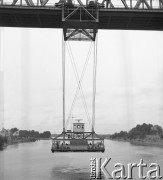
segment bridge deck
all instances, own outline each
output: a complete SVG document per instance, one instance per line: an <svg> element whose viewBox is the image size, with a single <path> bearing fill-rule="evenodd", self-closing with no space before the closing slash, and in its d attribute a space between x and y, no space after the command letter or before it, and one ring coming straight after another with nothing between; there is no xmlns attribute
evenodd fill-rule
<svg viewBox="0 0 163 180"><path fill-rule="evenodd" d="M116 9L100 9L99 14L99 23L98 28L101 29L106 29L129 30L158 30L162 31L163 29L163 8L162 10L158 9L144 10L146 9L122 9L118 8ZM10 6L0 6L0 26L5 27L17 27L40 28L62 28L62 11L60 8L52 7L30 7Z"/></svg>

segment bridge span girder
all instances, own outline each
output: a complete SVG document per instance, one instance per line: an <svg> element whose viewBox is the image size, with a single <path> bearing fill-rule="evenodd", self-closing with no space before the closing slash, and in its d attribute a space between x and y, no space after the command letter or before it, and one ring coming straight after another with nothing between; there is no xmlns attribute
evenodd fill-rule
<svg viewBox="0 0 163 180"><path fill-rule="evenodd" d="M160 9L155 10L131 9L100 9L99 12L99 16L98 29L131 30L157 30L162 31L163 29L163 10L158 10ZM62 9L53 7L19 7L11 6L5 7L0 6L0 26L3 27L16 27L39 28L63 28L62 19Z"/></svg>

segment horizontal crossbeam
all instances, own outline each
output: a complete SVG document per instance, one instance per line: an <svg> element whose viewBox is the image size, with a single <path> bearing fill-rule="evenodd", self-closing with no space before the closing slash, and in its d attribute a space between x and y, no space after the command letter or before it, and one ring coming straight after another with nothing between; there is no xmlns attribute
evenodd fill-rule
<svg viewBox="0 0 163 180"><path fill-rule="evenodd" d="M163 8L162 10L158 9L154 10L153 8L152 10L146 9L147 10L139 9L100 9L99 12L99 18L98 29L131 30L151 30L162 31L163 29ZM3 27L13 27L36 28L63 28L62 17L62 9L57 9L54 7L27 7L5 6L7 7L0 6L0 26Z"/></svg>
<svg viewBox="0 0 163 180"><path fill-rule="evenodd" d="M103 8L108 9L115 9L119 8L124 9L138 9L136 8L143 9L163 9L163 0L119 0L117 4L117 1L115 0L103 0L102 3L96 3L96 1L94 1L94 4L88 5L90 4L85 4L80 0L78 0L78 4L74 4L68 5L63 1L63 4L59 2L57 4L55 0L37 0L38 1L30 0L24 0L26 1L19 0L21 1L15 0L10 1L6 0L0 0L0 6L9 7L7 6L24 7L56 7L57 9L62 8L62 6L68 7L70 9L75 9L79 7L83 8L88 13L89 13L88 9L93 9L91 8L97 7L103 9ZM50 3L48 2L50 1Z"/></svg>

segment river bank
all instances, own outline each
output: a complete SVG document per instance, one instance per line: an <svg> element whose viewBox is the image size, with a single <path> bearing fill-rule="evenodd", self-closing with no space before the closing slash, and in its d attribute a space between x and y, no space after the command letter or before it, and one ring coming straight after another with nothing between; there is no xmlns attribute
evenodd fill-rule
<svg viewBox="0 0 163 180"><path fill-rule="evenodd" d="M3 149L6 145L7 147L7 138L0 135L0 149Z"/></svg>
<svg viewBox="0 0 163 180"><path fill-rule="evenodd" d="M52 138L35 138L31 137L25 138L14 138L14 139L10 137L8 137L5 142L1 143L0 146L0 150L2 150L6 147L10 145L20 144L25 143L29 143L38 141L43 140L49 140Z"/></svg>
<svg viewBox="0 0 163 180"><path fill-rule="evenodd" d="M34 142L42 140L50 140L50 138L35 138L29 137L31 138L25 138L19 139L21 138L17 139L8 139L7 143L3 144L3 146L0 146L1 149L5 148L6 146L11 145L23 143L27 143Z"/></svg>
<svg viewBox="0 0 163 180"><path fill-rule="evenodd" d="M0 145L0 150L2 150L6 147L10 145L13 145L23 143L27 143L34 142L40 140L40 139L31 138L21 139L13 139L9 138L8 140L7 138L7 141Z"/></svg>
<svg viewBox="0 0 163 180"><path fill-rule="evenodd" d="M145 138L146 139L134 139L130 140L130 139L117 138L115 139L109 139L113 141L128 142L132 144L132 145L141 146L150 146L163 148L163 140L153 141L151 139L151 141Z"/></svg>
<svg viewBox="0 0 163 180"><path fill-rule="evenodd" d="M163 148L163 141L156 141L156 142L141 140L130 140L129 142L134 145L143 146L150 146Z"/></svg>
<svg viewBox="0 0 163 180"><path fill-rule="evenodd" d="M110 135L110 140L120 141L129 142L130 144L144 146L152 146L159 147L163 148L163 130L161 126L157 125L155 125L143 123L142 125L138 125L127 132L128 131L120 131L119 133L115 133L112 135Z"/></svg>
<svg viewBox="0 0 163 180"><path fill-rule="evenodd" d="M8 140L7 144L9 145L21 143L32 142L34 142L38 140L39 139L32 138L28 138L26 139L16 139Z"/></svg>

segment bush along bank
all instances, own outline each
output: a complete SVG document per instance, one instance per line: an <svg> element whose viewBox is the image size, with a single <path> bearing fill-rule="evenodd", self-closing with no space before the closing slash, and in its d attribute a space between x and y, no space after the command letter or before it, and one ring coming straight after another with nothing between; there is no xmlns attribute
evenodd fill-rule
<svg viewBox="0 0 163 180"><path fill-rule="evenodd" d="M128 141L133 144L138 145L155 146L163 147L163 131L162 127L158 125L146 124L145 123L141 125L138 125L130 130L129 132L125 131L122 131L118 133L114 133L114 134L110 136L110 139L114 140L123 141Z"/></svg>

